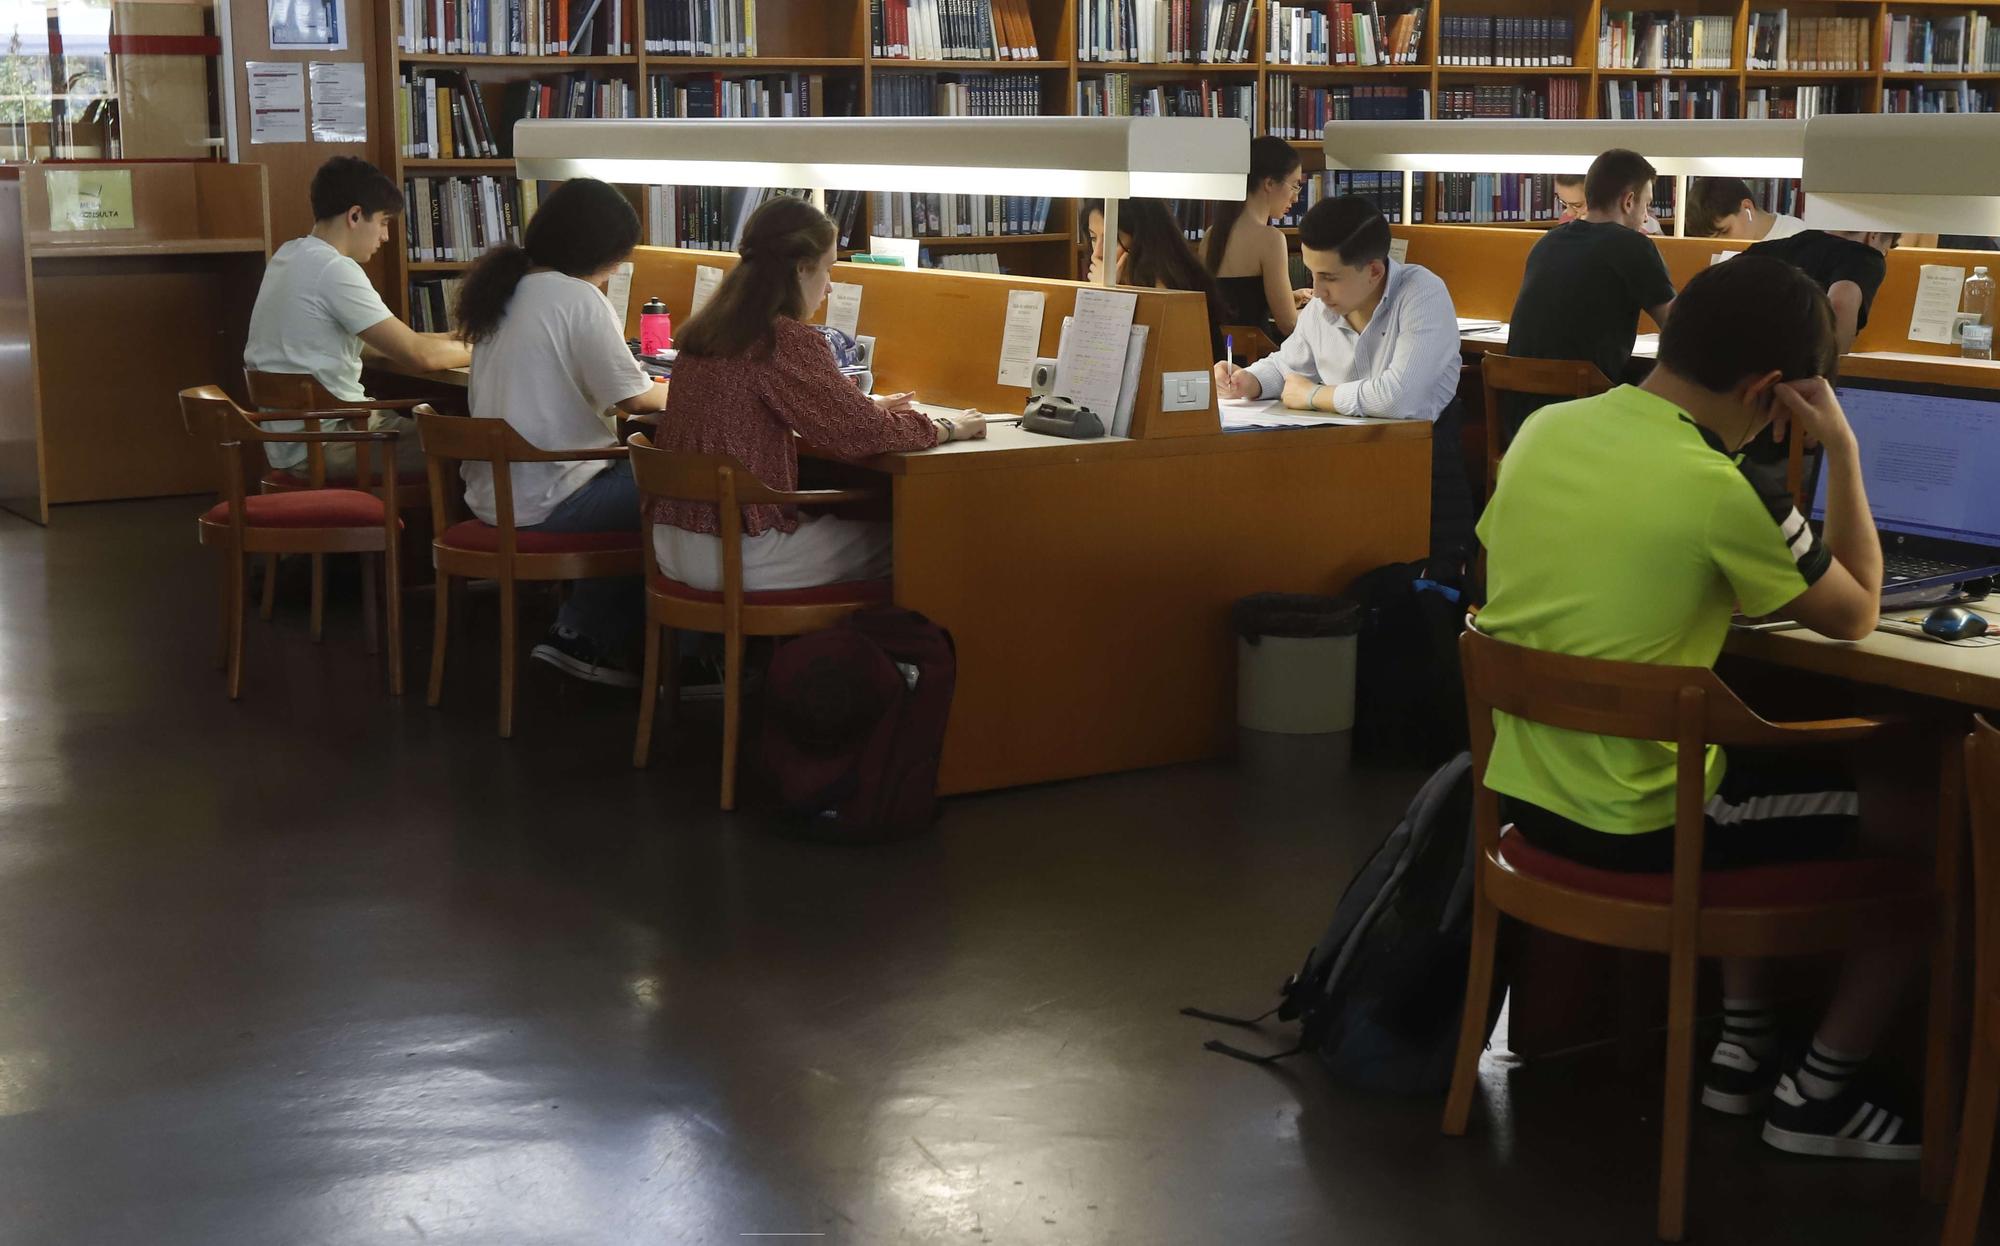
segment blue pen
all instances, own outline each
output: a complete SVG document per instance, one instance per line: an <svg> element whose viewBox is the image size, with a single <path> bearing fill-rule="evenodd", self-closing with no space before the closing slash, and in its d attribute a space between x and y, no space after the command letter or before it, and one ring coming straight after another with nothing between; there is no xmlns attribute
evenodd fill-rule
<svg viewBox="0 0 2000 1246"><path fill-rule="evenodd" d="M1226 335L1225 342L1226 359L1233 364L1234 353L1233 344L1233 335Z"/></svg>

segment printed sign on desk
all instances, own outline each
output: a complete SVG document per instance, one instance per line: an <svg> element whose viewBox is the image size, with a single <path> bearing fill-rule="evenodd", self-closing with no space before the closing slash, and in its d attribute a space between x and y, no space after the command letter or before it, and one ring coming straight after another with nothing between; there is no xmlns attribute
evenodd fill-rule
<svg viewBox="0 0 2000 1246"><path fill-rule="evenodd" d="M49 169L44 172L50 207L50 232L125 230L136 228L130 170L69 170Z"/></svg>

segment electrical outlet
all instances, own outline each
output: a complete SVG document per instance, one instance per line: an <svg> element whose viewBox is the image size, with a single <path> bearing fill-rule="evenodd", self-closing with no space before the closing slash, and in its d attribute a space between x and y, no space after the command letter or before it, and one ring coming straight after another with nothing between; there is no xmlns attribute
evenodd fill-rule
<svg viewBox="0 0 2000 1246"><path fill-rule="evenodd" d="M1210 373L1201 371L1188 372L1166 372L1162 374L1161 411L1192 411L1207 410L1210 405Z"/></svg>
<svg viewBox="0 0 2000 1246"><path fill-rule="evenodd" d="M856 340L859 356L857 361L860 366L872 369L876 338L871 335L857 335Z"/></svg>

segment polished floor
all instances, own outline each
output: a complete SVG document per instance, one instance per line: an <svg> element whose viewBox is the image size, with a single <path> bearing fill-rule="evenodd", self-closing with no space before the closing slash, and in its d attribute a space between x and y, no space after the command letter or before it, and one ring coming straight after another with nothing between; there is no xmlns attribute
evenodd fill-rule
<svg viewBox="0 0 2000 1246"><path fill-rule="evenodd" d="M48 530L0 517L0 1243L202 1246L328 1243L1127 1243L1137 1245L1651 1242L1657 1093L1594 1058L1492 1071L1471 1138L1440 1138L1437 1100L1374 1097L1333 1088L1312 1064L1269 1073L1208 1055L1180 1004L1257 1008L1317 933L1348 873L1401 810L1417 778L1275 763L1182 768L956 800L933 835L897 846L847 849L798 843L714 810L714 725L700 717L667 735L653 772L629 768L630 697L528 669L516 740L493 737L490 606L478 606L442 712L389 698L350 613L335 612L324 647L309 645L296 594L275 624L251 624L246 696L232 706L212 670L213 577L184 500L61 509ZM1708 1246L1933 1242L1940 1217L1916 1200L1914 1169L1793 1160L1762 1149L1749 1124L1703 1119L1697 1140L1696 1238ZM422 671L426 610L413 610L412 671Z"/></svg>

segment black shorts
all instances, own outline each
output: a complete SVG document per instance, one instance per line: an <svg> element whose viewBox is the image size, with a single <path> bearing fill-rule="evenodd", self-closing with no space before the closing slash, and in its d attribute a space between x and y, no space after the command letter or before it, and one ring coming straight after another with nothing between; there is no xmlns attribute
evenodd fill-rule
<svg viewBox="0 0 2000 1246"><path fill-rule="evenodd" d="M1707 805L1704 868L1723 869L1827 859L1847 855L1858 829L1858 803L1851 776L1845 767L1819 758L1802 758L1742 751L1731 755L1723 784ZM1522 800L1500 796L1502 824L1511 823L1533 846L1590 867L1621 872L1665 873L1673 868L1673 827L1626 835L1597 831Z"/></svg>

